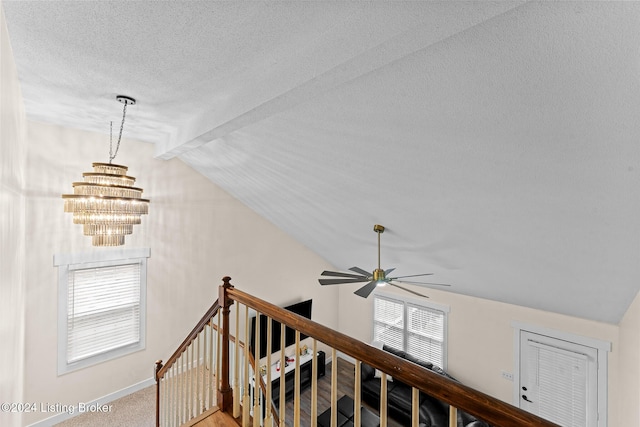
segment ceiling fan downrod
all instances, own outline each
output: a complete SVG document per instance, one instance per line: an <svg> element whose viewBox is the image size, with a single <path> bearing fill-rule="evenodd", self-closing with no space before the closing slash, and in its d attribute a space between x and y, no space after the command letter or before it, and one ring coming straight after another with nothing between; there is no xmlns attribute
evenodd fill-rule
<svg viewBox="0 0 640 427"><path fill-rule="evenodd" d="M381 268L381 244L380 235L385 231L385 227L381 225L375 224L373 229L378 235L378 268L374 270L373 275L373 280L379 282L383 282L385 279L385 272Z"/></svg>

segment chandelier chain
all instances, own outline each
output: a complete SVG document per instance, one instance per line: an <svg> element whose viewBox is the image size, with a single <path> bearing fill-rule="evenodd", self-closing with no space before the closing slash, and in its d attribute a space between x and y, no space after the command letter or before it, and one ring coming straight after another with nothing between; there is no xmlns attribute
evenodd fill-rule
<svg viewBox="0 0 640 427"><path fill-rule="evenodd" d="M117 143L115 153L113 153L112 142L113 144L112 137L112 122L110 122L110 149L109 156L110 154L109 163L112 163L112 161L117 155L120 146L126 114L127 106L129 102L125 101L124 104L122 121L121 124Z"/></svg>

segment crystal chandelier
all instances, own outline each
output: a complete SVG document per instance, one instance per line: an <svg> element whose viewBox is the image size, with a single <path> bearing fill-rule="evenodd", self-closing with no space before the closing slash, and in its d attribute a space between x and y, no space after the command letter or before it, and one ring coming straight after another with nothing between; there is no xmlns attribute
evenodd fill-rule
<svg viewBox="0 0 640 427"><path fill-rule="evenodd" d="M110 153L109 163L93 163L93 172L83 172L84 182L73 182L74 194L63 194L65 212L73 213L73 224L82 224L84 229L84 235L92 236L92 246L119 246L124 244L126 235L133 233L133 225L141 223L141 215L148 213L149 199L141 199L143 188L134 187L135 178L127 175L127 166L112 164L112 160L116 157L120 144L128 104L135 105L135 99L124 96L119 96L115 99L124 104L122 123L115 153L112 148L112 133L110 137Z"/></svg>

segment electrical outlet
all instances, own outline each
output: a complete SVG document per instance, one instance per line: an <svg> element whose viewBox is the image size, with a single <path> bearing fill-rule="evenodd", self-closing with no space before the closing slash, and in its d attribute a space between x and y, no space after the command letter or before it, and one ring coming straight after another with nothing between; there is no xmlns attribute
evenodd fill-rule
<svg viewBox="0 0 640 427"><path fill-rule="evenodd" d="M507 371L502 371L502 377L507 380L510 381L514 381L513 373L505 372Z"/></svg>

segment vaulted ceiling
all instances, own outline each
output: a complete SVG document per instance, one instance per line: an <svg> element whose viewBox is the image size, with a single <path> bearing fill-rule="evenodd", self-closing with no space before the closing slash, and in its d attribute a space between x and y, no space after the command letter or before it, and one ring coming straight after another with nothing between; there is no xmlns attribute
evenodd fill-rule
<svg viewBox="0 0 640 427"><path fill-rule="evenodd" d="M107 133L109 120L119 123L122 106L114 100L116 94L133 96L139 104L129 107L125 136L155 144L157 157L168 159L176 156L340 269L356 265L371 271L377 264L375 223L388 227L382 238L382 268L395 267L398 274L434 273L433 281L451 283L450 291L617 324L640 288L640 4L633 2L364 2L68 1L30 2L2 1L29 119ZM281 270L285 281L288 260L282 260Z"/></svg>

